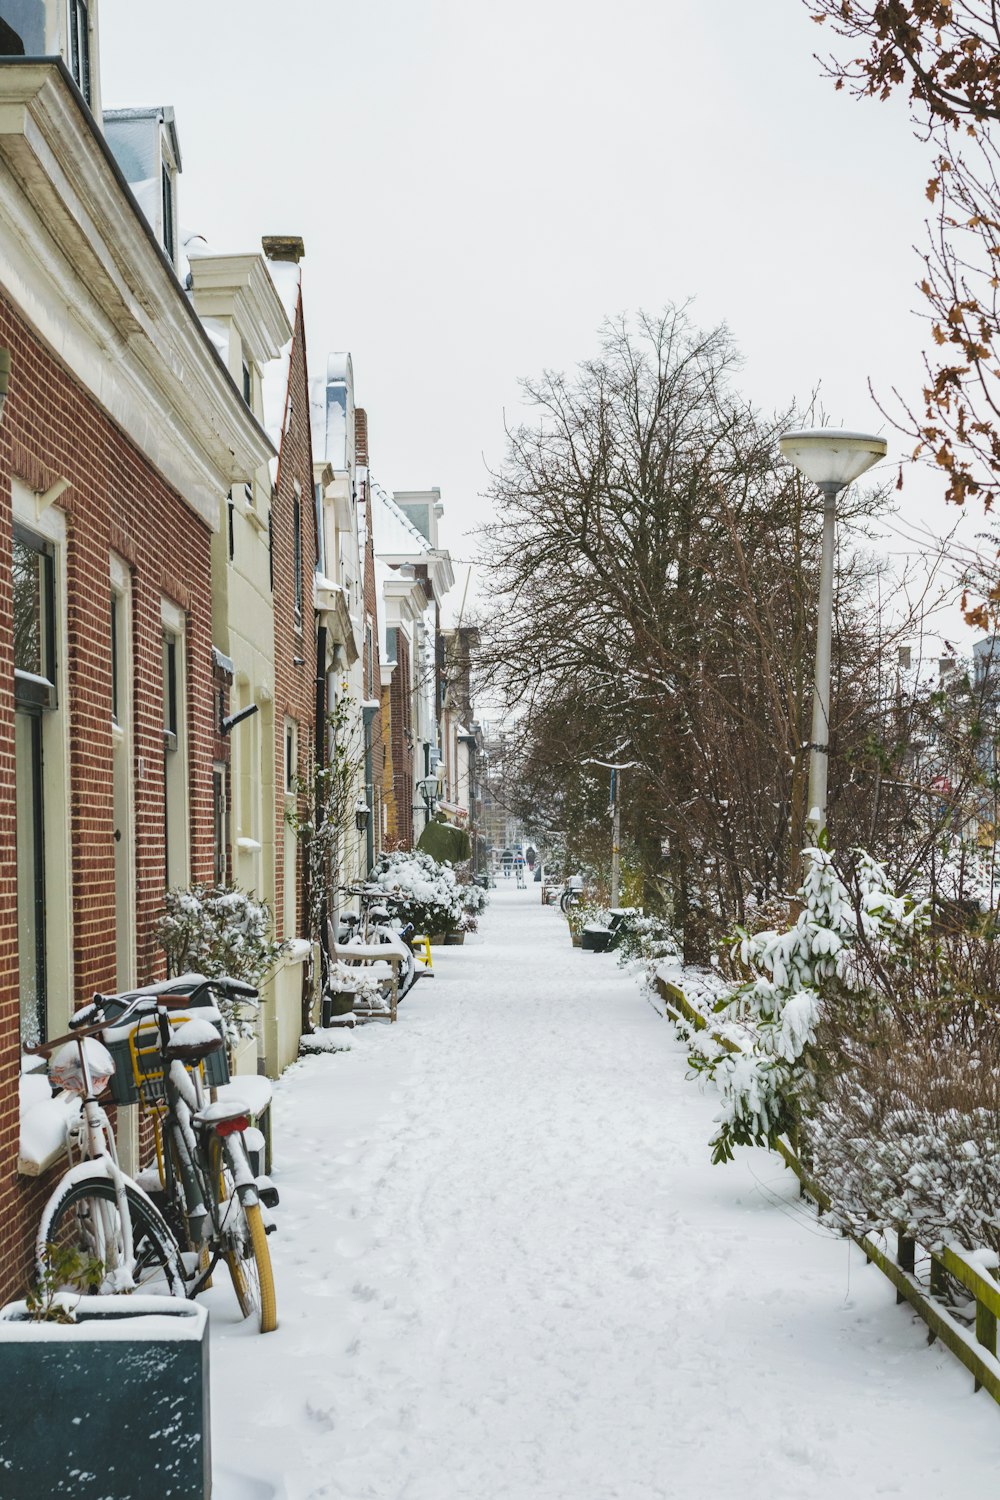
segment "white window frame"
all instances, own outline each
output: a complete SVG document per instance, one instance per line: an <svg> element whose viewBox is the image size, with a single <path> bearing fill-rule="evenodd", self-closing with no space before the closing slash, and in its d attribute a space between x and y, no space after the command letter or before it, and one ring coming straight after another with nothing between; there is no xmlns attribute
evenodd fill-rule
<svg viewBox="0 0 1000 1500"><path fill-rule="evenodd" d="M116 984L121 988L130 988L137 982L136 961L136 877L135 832L133 648L132 615L132 579L128 563L112 552L109 561L110 593L118 603L117 666L117 697L119 712L116 720L112 714L111 730L116 797L119 791L118 777L123 776L124 801L119 827L120 840L116 847ZM118 888L118 850L124 842L126 857L126 877L124 891Z"/></svg>
<svg viewBox="0 0 1000 1500"><path fill-rule="evenodd" d="M190 813L187 702L187 623L184 611L171 600L162 597L160 612L164 641L172 640L175 647L176 703L176 748L164 753L164 812L166 821L165 882L168 887L187 887L190 877Z"/></svg>
<svg viewBox="0 0 1000 1500"><path fill-rule="evenodd" d="M51 1036L64 1031L74 1006L73 939L72 798L70 782L68 614L67 599L67 530L65 513L55 505L42 506L40 496L14 477L12 481L12 518L51 547L53 561L54 618L57 673L57 705L43 716L43 762L42 779L44 810L43 853L45 866L47 1027Z"/></svg>

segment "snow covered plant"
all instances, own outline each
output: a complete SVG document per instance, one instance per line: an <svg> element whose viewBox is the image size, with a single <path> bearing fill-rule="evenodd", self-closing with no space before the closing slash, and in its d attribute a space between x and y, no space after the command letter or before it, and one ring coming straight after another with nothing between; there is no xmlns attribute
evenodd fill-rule
<svg viewBox="0 0 1000 1500"><path fill-rule="evenodd" d="M428 854L418 851L396 851L382 855L373 870L372 881L399 900L394 909L404 921L413 923L417 931L429 934L447 933L456 928L462 917L464 888L460 887L450 866L438 863Z"/></svg>
<svg viewBox="0 0 1000 1500"><path fill-rule="evenodd" d="M830 1194L833 1220L856 1232L883 1232L891 1228L916 1235L925 1246L944 1241L966 1248L1000 1250L1000 1069L997 1065L995 1023L989 1023L994 1036L968 1041L957 1035L951 1020L943 1031L934 1018L910 1016L904 1025L896 1016L881 1023L868 1018L865 1028L841 1040L836 1066L825 1070L808 1113L810 1167Z"/></svg>
<svg viewBox="0 0 1000 1500"><path fill-rule="evenodd" d="M380 993L380 982L371 976L371 972L360 965L346 963L338 960L330 965L328 973L328 989L334 993L353 993L363 1004L374 1004Z"/></svg>
<svg viewBox="0 0 1000 1500"><path fill-rule="evenodd" d="M258 987L284 947L273 939L272 917L267 903L236 886L195 884L189 888L172 888L166 892L165 908L157 923L156 940L166 954L170 975L191 972L210 976L230 975ZM218 995L216 1001L230 1041L255 1034L255 1023L245 1015L239 1003Z"/></svg>
<svg viewBox="0 0 1000 1500"><path fill-rule="evenodd" d="M669 923L665 918L637 911L627 918L617 950L619 963L625 965L637 959L654 966L666 960L679 958L680 952L678 943Z"/></svg>
<svg viewBox="0 0 1000 1500"><path fill-rule="evenodd" d="M737 932L734 954L752 977L716 1009L724 1015L749 1026L753 1047L735 1054L721 1053L710 1041L695 1044L689 1057L693 1071L715 1078L723 1099L711 1145L713 1162L732 1160L735 1145L773 1145L778 1137L798 1125L800 1093L810 1070L810 1051L824 1002L834 995L864 987L865 978L854 958L859 940L869 955L902 946L915 924L925 921L925 908L893 893L883 866L863 851L857 851L853 895L839 877L828 849L816 847L806 850L806 876L798 893L801 909L794 923L785 931Z"/></svg>
<svg viewBox="0 0 1000 1500"><path fill-rule="evenodd" d="M469 883L461 885L462 906L465 913L474 917L482 915L489 903L489 897L487 891L480 885Z"/></svg>

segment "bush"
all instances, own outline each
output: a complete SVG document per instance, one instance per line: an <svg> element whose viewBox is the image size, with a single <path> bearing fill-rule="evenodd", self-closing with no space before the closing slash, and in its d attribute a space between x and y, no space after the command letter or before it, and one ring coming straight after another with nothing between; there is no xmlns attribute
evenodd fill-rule
<svg viewBox="0 0 1000 1500"><path fill-rule="evenodd" d="M398 851L382 855L374 869L371 881L398 900L397 911L403 921L412 922L417 931L429 934L448 933L458 926L463 914L463 888L459 887L451 868L434 860L429 854L419 851Z"/></svg>
<svg viewBox="0 0 1000 1500"><path fill-rule="evenodd" d="M172 888L166 892L165 908L157 924L156 937L167 958L170 975L194 972L210 977L228 975L258 987L285 947L273 939L271 913L268 905L236 886L198 884L188 888ZM230 1040L256 1034L256 1025L245 1017L238 1003L221 996L216 1001Z"/></svg>

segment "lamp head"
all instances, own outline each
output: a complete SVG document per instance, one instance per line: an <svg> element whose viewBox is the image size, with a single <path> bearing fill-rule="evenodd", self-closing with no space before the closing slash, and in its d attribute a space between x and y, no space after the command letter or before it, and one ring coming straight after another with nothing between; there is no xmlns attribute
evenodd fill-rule
<svg viewBox="0 0 1000 1500"><path fill-rule="evenodd" d="M887 455L887 440L878 436L827 428L786 432L779 440L780 451L796 468L820 488L843 489Z"/></svg>

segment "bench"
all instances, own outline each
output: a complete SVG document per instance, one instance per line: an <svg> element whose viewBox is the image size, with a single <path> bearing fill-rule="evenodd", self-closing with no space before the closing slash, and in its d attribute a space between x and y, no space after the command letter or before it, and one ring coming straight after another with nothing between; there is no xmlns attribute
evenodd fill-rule
<svg viewBox="0 0 1000 1500"><path fill-rule="evenodd" d="M389 980L389 1005L388 1018L392 1024L397 1020L399 973L404 957L388 944L369 944L353 943L344 945L332 943L330 955L333 961L376 969L375 978ZM369 1018L384 1018L387 1013L374 1009L364 1012L356 1010L356 1014L365 1015ZM378 972L378 965L384 965L389 973Z"/></svg>

